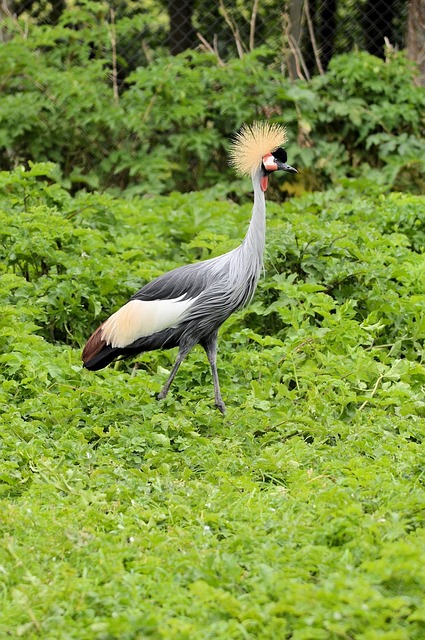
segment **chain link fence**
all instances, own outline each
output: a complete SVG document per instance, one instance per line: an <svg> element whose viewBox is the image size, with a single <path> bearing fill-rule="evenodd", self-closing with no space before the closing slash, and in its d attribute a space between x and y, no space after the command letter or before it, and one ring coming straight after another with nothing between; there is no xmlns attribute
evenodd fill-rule
<svg viewBox="0 0 425 640"><path fill-rule="evenodd" d="M71 26L77 30L83 28L84 13L93 15L107 24L114 35L121 76L140 65L146 65L156 54L169 52L174 55L191 48L199 48L213 52L222 62L233 56L241 56L258 46L268 46L283 62L282 69L293 78L310 76L325 71L333 56L356 48L380 57L384 56L385 43L397 48L406 47L408 16L408 3L404 0L288 0L284 2L273 0L228 1L209 2L205 0L134 1L96 2L72 0L1 0L2 40L12 37L14 32L30 29L31 24L50 26L61 24Z"/></svg>

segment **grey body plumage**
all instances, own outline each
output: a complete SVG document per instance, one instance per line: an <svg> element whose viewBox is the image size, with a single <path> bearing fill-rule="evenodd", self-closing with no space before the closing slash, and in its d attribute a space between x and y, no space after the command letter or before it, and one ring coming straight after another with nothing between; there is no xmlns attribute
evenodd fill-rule
<svg viewBox="0 0 425 640"><path fill-rule="evenodd" d="M249 302L254 294L262 268L266 226L264 193L268 175L278 169L297 172L286 163L286 153L281 149L277 150L269 148L256 159L255 166L249 167L254 189L254 205L250 224L246 236L239 247L219 257L175 269L151 281L134 294L127 304L98 328L90 338L83 352L84 367L93 370L101 369L119 356L125 357L134 356L141 352L179 346L179 352L172 371L158 398L165 398L181 363L192 348L198 343L205 348L212 371L216 405L224 414L225 406L221 396L216 365L217 339L218 329L229 316ZM269 134L271 129L261 123L261 134ZM249 140L248 134L256 132L250 128L245 136L248 141L255 144L259 140ZM275 151L277 157L269 160L270 151ZM280 129L280 139L284 141L284 130ZM234 154L241 143L236 142ZM248 169L237 165L239 171ZM267 142L260 141L266 149ZM276 128L272 132L276 137Z"/></svg>

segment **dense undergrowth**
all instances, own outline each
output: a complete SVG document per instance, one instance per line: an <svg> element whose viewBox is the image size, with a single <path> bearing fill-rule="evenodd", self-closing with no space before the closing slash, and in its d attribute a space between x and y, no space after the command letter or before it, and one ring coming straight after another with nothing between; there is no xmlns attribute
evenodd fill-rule
<svg viewBox="0 0 425 640"><path fill-rule="evenodd" d="M126 200L106 194L68 193L55 166L41 164L0 174L0 405L1 409L0 630L2 637L96 640L246 638L421 640L425 634L423 595L425 587L424 402L425 270L424 249L425 197L387 192L372 182L344 180L332 190L305 195L282 205L269 202L266 272L251 306L231 318L221 330L219 368L228 413L224 419L213 407L212 386L204 352L195 348L182 367L167 401L155 400L175 356L174 351L142 355L137 370L130 361L94 374L80 367L80 348L90 331L145 281L173 266L218 254L236 245L245 233L251 205L238 205L225 198L232 185L194 193Z"/></svg>

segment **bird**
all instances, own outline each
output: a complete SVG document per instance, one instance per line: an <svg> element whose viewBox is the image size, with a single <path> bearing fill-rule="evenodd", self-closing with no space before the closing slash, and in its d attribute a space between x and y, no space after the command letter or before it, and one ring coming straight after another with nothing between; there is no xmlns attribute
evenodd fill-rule
<svg viewBox="0 0 425 640"><path fill-rule="evenodd" d="M271 173L280 170L291 173L299 173L287 163L287 154L283 146L287 140L286 128L281 124L264 121L257 121L250 124L245 124L234 137L230 149L230 163L240 176L251 175L254 197L251 219L244 239L238 247L218 257L178 267L156 278L142 287L120 308L102 323L89 338L82 352L83 367L92 371L100 370L119 357L126 358L148 351L178 347L178 353L168 378L158 396L158 400L165 398L182 362L195 345L200 344L206 353L212 373L215 405L223 415L226 409L221 393L216 361L217 357L218 329L229 316L250 302L254 294L263 266L266 224L265 193Z"/></svg>

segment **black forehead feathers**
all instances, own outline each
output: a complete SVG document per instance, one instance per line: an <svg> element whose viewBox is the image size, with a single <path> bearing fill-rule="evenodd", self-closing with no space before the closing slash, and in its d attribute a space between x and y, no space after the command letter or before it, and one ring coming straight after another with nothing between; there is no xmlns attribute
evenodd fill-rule
<svg viewBox="0 0 425 640"><path fill-rule="evenodd" d="M285 150L283 148L279 147L274 151L272 153L274 157L284 163L288 162L287 161L287 154Z"/></svg>

